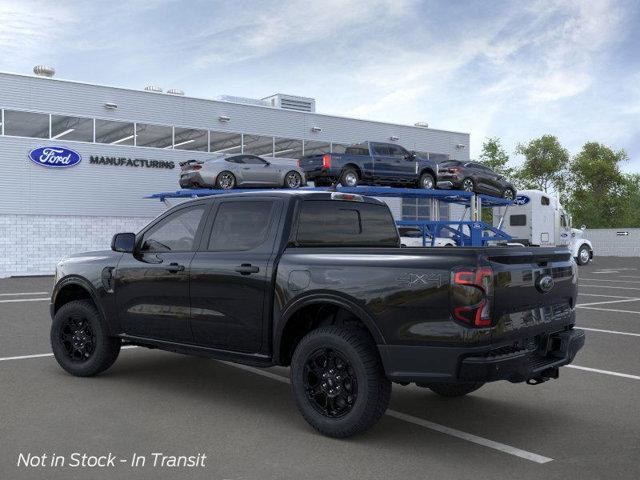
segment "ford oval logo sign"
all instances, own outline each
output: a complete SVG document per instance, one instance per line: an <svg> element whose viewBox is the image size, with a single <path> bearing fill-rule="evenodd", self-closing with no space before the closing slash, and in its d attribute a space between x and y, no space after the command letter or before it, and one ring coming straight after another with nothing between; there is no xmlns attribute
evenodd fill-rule
<svg viewBox="0 0 640 480"><path fill-rule="evenodd" d="M543 275L538 278L536 282L536 288L542 293L547 293L552 290L555 284L554 279L549 275Z"/></svg>
<svg viewBox="0 0 640 480"><path fill-rule="evenodd" d="M82 158L80 154L70 149L62 147L41 147L31 150L28 155L30 160L36 164L46 167L61 168L71 167L76 165L81 162Z"/></svg>
<svg viewBox="0 0 640 480"><path fill-rule="evenodd" d="M530 199L528 196L524 195L517 195L515 201L513 202L517 205L526 205L528 202L529 204Z"/></svg>

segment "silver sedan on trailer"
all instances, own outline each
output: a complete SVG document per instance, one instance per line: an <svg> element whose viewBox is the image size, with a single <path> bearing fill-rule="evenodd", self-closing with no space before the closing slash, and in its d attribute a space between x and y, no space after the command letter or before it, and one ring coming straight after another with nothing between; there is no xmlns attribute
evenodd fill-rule
<svg viewBox="0 0 640 480"><path fill-rule="evenodd" d="M298 165L296 159L274 158L268 159L254 155L244 154L221 155L208 160L191 160L180 163L181 168L180 183L180 188L208 188L231 189L238 187L273 187L298 188L306 184L304 172Z"/></svg>

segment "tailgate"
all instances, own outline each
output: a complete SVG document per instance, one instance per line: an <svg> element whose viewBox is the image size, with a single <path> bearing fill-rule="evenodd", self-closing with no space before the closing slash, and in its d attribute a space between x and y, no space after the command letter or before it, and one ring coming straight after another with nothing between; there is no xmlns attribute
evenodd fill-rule
<svg viewBox="0 0 640 480"><path fill-rule="evenodd" d="M574 310L577 294L577 268L568 249L540 248L519 249L503 247L497 250L491 249L486 252L486 258L494 273L494 294L493 309L494 327L492 331L492 343L505 340L526 338L532 342L539 342L539 335L556 332L575 322Z"/></svg>
<svg viewBox="0 0 640 480"><path fill-rule="evenodd" d="M328 154L319 154L317 155L312 155L306 156L302 158L298 161L298 165L306 172L311 172L322 171L323 166L327 167L331 165L331 160L335 160L339 157L338 155Z"/></svg>

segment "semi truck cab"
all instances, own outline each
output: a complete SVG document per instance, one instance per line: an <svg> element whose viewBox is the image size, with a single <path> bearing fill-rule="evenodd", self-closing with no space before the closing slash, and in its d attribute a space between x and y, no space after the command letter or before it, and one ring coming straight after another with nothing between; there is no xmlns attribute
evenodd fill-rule
<svg viewBox="0 0 640 480"><path fill-rule="evenodd" d="M513 205L499 210L498 215L494 215L494 226L500 227L511 236L514 242L529 246L544 246L548 247L567 246L572 252L574 257L579 265L585 265L593 259L593 248L591 242L583 237L585 226L580 229L572 228L572 218L560 203L558 198L540 190L524 190L519 191Z"/></svg>

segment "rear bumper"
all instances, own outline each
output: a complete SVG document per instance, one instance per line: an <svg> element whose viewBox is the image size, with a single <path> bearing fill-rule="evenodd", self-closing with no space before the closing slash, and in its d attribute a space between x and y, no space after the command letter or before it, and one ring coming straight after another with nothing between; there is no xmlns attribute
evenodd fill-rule
<svg viewBox="0 0 640 480"><path fill-rule="evenodd" d="M208 185L207 183L199 172L192 172L181 175L179 182L181 188L188 188L197 187L214 186L212 185Z"/></svg>
<svg viewBox="0 0 640 480"><path fill-rule="evenodd" d="M327 169L322 167L317 167L309 170L305 169L304 171L305 177L307 181L314 181L315 179L319 179L336 180L339 176L339 172L336 172L331 169Z"/></svg>
<svg viewBox="0 0 640 480"><path fill-rule="evenodd" d="M572 362L575 356L585 343L584 330L572 329L551 334L540 339L537 349L525 349L504 353L505 348L498 349L494 346L476 347L447 347L378 345L387 377L394 381L414 383L445 382L451 383L464 382L486 382L504 380L516 383L534 379L553 378L557 376L557 369Z"/></svg>

